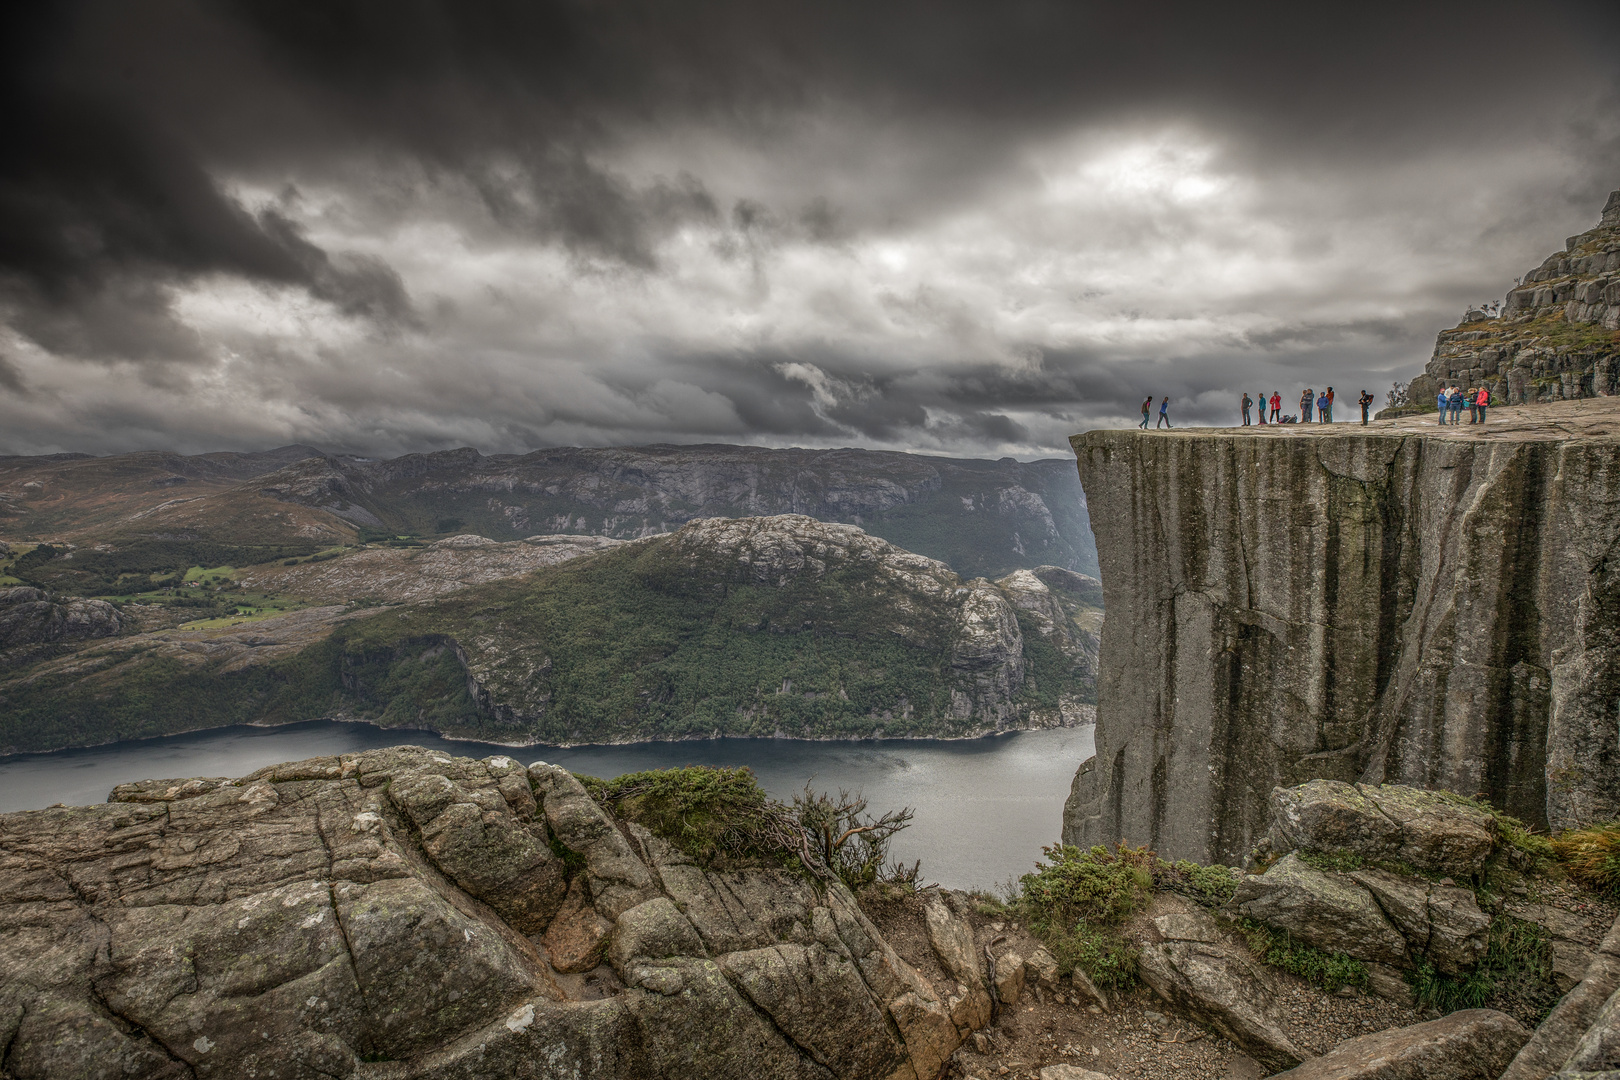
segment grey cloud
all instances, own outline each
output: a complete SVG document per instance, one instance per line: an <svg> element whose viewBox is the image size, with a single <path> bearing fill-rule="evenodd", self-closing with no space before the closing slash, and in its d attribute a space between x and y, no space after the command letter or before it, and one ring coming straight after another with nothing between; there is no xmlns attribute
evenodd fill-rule
<svg viewBox="0 0 1620 1080"><path fill-rule="evenodd" d="M68 8L9 12L0 101L20 133L0 154L0 304L6 325L45 352L17 351L0 382L54 395L59 408L0 416L14 449L73 444L112 450L159 438L224 445L300 439L367 453L477 442L493 451L556 441L736 440L877 443L953 452L1060 452L1065 429L1130 417L1144 392L1172 395L1179 420L1225 420L1238 386L1375 383L1419 364L1436 330L1466 302L1491 296L1589 218L1620 179L1616 15L1612 5L1439 4L1362 7L1005 3L448 3L94 0ZM135 362L164 398L111 410L104 402L142 389L62 374L68 358ZM1108 173L1105 149L1157 139L1205 153L1196 168L1151 156ZM1228 190L1208 199L1132 189L1179 169ZM246 283L268 315L256 322L227 284ZM279 289L329 306L332 319L283 302ZM1366 233L1387 238L1387 251L1356 246Z"/></svg>

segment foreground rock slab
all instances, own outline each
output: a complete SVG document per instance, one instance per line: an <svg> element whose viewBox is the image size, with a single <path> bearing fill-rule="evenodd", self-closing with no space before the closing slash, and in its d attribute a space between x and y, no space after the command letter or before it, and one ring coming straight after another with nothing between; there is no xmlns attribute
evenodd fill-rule
<svg viewBox="0 0 1620 1080"><path fill-rule="evenodd" d="M1162 940L1144 945L1137 960L1142 980L1177 1013L1209 1025L1259 1061L1274 1069L1286 1069L1310 1056L1294 1044L1286 1033L1284 1017L1269 975L1246 949L1225 942L1212 918L1200 912L1161 915L1153 921Z"/></svg>
<svg viewBox="0 0 1620 1080"><path fill-rule="evenodd" d="M1279 1075L1290 1080L1496 1080L1529 1037L1529 1032L1510 1017L1494 1010L1465 1010L1431 1021L1367 1035L1345 1041L1328 1054Z"/></svg>
<svg viewBox="0 0 1620 1080"><path fill-rule="evenodd" d="M0 815L0 1075L8 1080L222 1078L458 1078L908 1080L929 1079L989 1011L982 970L965 951L949 986L935 986L898 957L843 887L773 867L709 872L641 827L614 819L563 769L497 756L478 761L407 746L276 766L239 781L159 781L121 786L108 804ZM942 908L940 944L957 944L959 916Z"/></svg>

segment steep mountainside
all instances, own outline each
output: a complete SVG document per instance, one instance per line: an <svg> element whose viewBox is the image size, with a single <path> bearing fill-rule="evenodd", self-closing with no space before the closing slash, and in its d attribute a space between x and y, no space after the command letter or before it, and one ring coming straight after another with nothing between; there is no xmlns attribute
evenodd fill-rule
<svg viewBox="0 0 1620 1080"><path fill-rule="evenodd" d="M362 577L427 600L389 608L330 605L212 629L165 628L58 648L42 661L32 654L0 670L0 751L45 749L245 722L271 723L335 715L515 744L697 738L718 734L811 737L969 736L1015 727L1074 723L1092 694L1100 583L1056 566L1016 572L998 583L961 578L943 563L906 552L857 528L792 516L699 520L671 533L625 544L593 537L459 548L455 542L407 556L418 570L374 569ZM506 571L478 558L547 560L592 546L604 548L522 575L467 586L461 579ZM339 574L360 553L327 563L303 563L282 573Z"/></svg>
<svg viewBox="0 0 1620 1080"><path fill-rule="evenodd" d="M1264 830L1270 789L1315 778L1446 788L1465 795L1483 794L1521 819L1558 828L1620 816L1620 747L1616 744L1615 703L1620 696L1620 570L1614 557L1620 537L1620 402L1601 399L1516 408L1486 427L1441 428L1416 417L1352 426L1157 433L1094 431L1072 439L1095 517L1108 615L1099 667L1097 757L1082 767L1065 810L1064 837L1073 843L1146 842L1171 858L1240 862Z"/></svg>
<svg viewBox="0 0 1620 1080"><path fill-rule="evenodd" d="M636 448L542 450L525 456L485 456L470 448L376 462L322 454L299 446L259 455L136 454L113 458L0 458L0 536L104 543L204 541L248 545L290 545L304 551L383 536L476 533L501 541L542 533L573 533L628 539L668 532L693 519L797 513L854 525L971 575L999 576L1012 570L1050 564L1094 575L1096 563L1081 488L1067 461L961 460L865 450L779 450L732 446L656 446ZM243 484L243 471L262 464L264 473Z"/></svg>
<svg viewBox="0 0 1620 1080"><path fill-rule="evenodd" d="M1598 227L1567 239L1564 249L1551 255L1508 293L1499 318L1472 310L1457 327L1441 332L1425 372L1411 383L1408 394L1414 406L1431 407L1440 384L1491 385L1495 396L1510 405L1620 393L1620 190L1610 195Z"/></svg>

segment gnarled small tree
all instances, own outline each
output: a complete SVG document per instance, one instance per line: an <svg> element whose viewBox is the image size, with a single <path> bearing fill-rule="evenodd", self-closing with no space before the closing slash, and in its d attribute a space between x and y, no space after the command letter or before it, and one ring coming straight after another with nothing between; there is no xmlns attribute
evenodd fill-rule
<svg viewBox="0 0 1620 1080"><path fill-rule="evenodd" d="M800 826L810 838L823 863L853 890L880 880L915 881L919 865L885 867L889 843L895 834L909 826L915 812L909 807L887 812L876 819L867 814L868 801L859 793L840 788L836 796L815 792L808 781L803 792L793 797L793 806Z"/></svg>

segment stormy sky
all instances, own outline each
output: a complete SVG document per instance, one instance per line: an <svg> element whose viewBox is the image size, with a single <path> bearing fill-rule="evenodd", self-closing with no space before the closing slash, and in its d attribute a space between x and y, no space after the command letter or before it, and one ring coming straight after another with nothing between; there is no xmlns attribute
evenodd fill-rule
<svg viewBox="0 0 1620 1080"><path fill-rule="evenodd" d="M0 48L0 452L251 449L297 441L369 455L472 445L494 453L565 444L700 442L877 447L980 456L1051 456L1084 427L1131 422L1143 394L1169 395L1179 423L1229 423L1240 391L1382 390L1420 370L1437 332L1596 221L1607 191L1620 187L1620 19L1612 4L1175 5L1055 3L481 2L474 0L116 0L7 6Z"/></svg>

